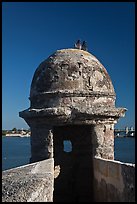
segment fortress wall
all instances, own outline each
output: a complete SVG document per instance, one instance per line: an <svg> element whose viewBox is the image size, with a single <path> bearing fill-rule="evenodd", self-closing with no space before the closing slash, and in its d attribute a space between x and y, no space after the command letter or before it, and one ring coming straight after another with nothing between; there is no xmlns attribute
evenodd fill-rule
<svg viewBox="0 0 137 204"><path fill-rule="evenodd" d="M94 200L97 202L104 202L102 201L109 202L135 202L135 164L131 164L119 162L119 161L103 159L95 157L93 162L94 168Z"/></svg>
<svg viewBox="0 0 137 204"><path fill-rule="evenodd" d="M38 162L19 167L8 170L2 172L2 202L53 202L53 192L54 172L54 159L49 159Z"/></svg>
<svg viewBox="0 0 137 204"><path fill-rule="evenodd" d="M2 172L2 202L53 202L54 180L54 159L49 159L15 168L8 170ZM95 202L135 202L135 164L131 164L119 162L119 161L103 159L96 157L93 160L94 177L93 182L93 198Z"/></svg>

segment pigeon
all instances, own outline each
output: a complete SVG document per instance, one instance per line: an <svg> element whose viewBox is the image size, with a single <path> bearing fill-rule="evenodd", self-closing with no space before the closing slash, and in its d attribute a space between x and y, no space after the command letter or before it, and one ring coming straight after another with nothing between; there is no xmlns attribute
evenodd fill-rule
<svg viewBox="0 0 137 204"><path fill-rule="evenodd" d="M87 50L87 45L86 41L83 41L82 48L80 49L87 51L88 49Z"/></svg>
<svg viewBox="0 0 137 204"><path fill-rule="evenodd" d="M74 47L77 49L81 49L81 43L79 39L75 44Z"/></svg>

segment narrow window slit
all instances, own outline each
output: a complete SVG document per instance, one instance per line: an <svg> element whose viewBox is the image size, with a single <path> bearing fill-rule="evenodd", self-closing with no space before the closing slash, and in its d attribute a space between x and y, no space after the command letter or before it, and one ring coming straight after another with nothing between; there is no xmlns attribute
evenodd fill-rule
<svg viewBox="0 0 137 204"><path fill-rule="evenodd" d="M90 87L91 85L91 80L89 76L88 81Z"/></svg>
<svg viewBox="0 0 137 204"><path fill-rule="evenodd" d="M63 151L66 152L71 152L72 150L72 144L70 140L64 140L63 143L64 147Z"/></svg>

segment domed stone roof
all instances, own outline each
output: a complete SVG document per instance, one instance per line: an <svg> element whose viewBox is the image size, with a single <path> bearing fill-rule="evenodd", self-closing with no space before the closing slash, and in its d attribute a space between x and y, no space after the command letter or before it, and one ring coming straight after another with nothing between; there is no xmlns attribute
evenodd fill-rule
<svg viewBox="0 0 137 204"><path fill-rule="evenodd" d="M77 49L63 49L57 51L47 59L39 65L34 75L31 86L30 97L32 97L38 94L45 92L63 91L64 92L73 92L77 91L82 92L93 92L106 93L110 94L115 95L114 89L110 78L106 70L102 64L91 54L89 52Z"/></svg>
<svg viewBox="0 0 137 204"><path fill-rule="evenodd" d="M116 97L112 82L106 70L96 57L86 51L78 49L61 49L63 50L58 50L39 65L35 72L31 85L30 94L30 108L24 111L20 112L20 117L26 118L45 117L43 121L51 122L56 124L56 122L69 123L85 123L92 124L96 123L96 120L101 121L108 117L110 121L125 115L125 109L121 108L115 108L115 101Z"/></svg>

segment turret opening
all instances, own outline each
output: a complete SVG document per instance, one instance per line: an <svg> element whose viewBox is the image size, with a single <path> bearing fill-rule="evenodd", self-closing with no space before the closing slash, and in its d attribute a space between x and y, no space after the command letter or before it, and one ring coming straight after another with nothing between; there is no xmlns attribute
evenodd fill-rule
<svg viewBox="0 0 137 204"><path fill-rule="evenodd" d="M92 150L91 131L92 125L68 125L66 126L62 126L54 127L53 131L54 151L54 164L55 174L54 187L53 202L72 202L93 201L93 179Z"/></svg>

